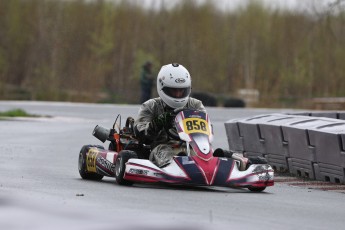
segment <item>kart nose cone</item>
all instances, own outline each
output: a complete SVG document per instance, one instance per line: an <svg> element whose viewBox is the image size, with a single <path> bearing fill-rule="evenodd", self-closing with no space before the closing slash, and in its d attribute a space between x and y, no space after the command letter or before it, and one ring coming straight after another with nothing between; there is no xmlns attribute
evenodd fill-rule
<svg viewBox="0 0 345 230"><path fill-rule="evenodd" d="M197 145L200 151L204 154L208 154L210 151L210 144L207 138L209 137L206 136L202 136L198 137L194 137L195 144Z"/></svg>

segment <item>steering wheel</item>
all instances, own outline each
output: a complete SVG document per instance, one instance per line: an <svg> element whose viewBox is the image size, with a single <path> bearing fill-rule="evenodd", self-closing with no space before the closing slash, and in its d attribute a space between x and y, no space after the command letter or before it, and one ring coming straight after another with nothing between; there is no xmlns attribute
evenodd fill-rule
<svg viewBox="0 0 345 230"><path fill-rule="evenodd" d="M166 128L166 132L168 135L170 137L175 140L180 140L180 138L175 127L170 127L172 128Z"/></svg>
<svg viewBox="0 0 345 230"><path fill-rule="evenodd" d="M170 138L175 139L173 140L178 140L179 142L180 138L178 134L177 130L175 126L175 123L174 118L169 125L164 127L166 132ZM172 112L171 113L172 116L176 117L177 114L183 110L183 108L178 108L176 109Z"/></svg>

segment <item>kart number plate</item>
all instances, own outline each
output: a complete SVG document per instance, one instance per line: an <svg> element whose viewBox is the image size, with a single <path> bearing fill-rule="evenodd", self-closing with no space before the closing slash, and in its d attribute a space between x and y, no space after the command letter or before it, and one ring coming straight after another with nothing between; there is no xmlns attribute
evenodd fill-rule
<svg viewBox="0 0 345 230"><path fill-rule="evenodd" d="M86 163L87 167L87 171L92 172L97 172L96 167L96 162L98 151L91 148L87 154Z"/></svg>
<svg viewBox="0 0 345 230"><path fill-rule="evenodd" d="M184 130L186 134L198 133L202 133L208 135L210 134L209 126L207 121L203 119L199 118L186 118L183 122Z"/></svg>

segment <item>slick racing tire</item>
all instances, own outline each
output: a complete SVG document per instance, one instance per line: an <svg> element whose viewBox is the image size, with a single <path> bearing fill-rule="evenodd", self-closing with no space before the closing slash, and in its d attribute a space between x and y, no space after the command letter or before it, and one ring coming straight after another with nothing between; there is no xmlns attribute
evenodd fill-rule
<svg viewBox="0 0 345 230"><path fill-rule="evenodd" d="M267 188L265 187L249 187L248 189L253 192L261 192L265 190Z"/></svg>
<svg viewBox="0 0 345 230"><path fill-rule="evenodd" d="M136 153L132 151L127 150L124 150L120 151L115 163L115 173L116 183L120 185L131 185L134 183L131 181L126 180L122 177L124 177L125 169L125 165L129 159L134 158L138 158Z"/></svg>
<svg viewBox="0 0 345 230"><path fill-rule="evenodd" d="M104 147L99 145L84 145L81 149L79 155L78 164L78 168L80 176L84 179L89 180L99 181L102 180L103 176L96 173L90 172L87 171L86 162L86 155L90 148L92 147L96 147L102 149L104 149Z"/></svg>

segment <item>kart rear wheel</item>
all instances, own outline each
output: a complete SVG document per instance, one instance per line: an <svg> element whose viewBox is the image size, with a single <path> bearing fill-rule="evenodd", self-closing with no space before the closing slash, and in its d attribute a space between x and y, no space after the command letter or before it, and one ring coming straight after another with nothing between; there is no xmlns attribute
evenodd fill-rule
<svg viewBox="0 0 345 230"><path fill-rule="evenodd" d="M261 192L265 190L267 188L265 187L249 187L248 189L253 192Z"/></svg>
<svg viewBox="0 0 345 230"><path fill-rule="evenodd" d="M134 158L138 158L136 153L132 151L127 150L124 150L120 151L115 163L115 173L116 183L120 185L131 185L134 183L131 181L126 180L122 177L124 177L125 169L125 165L129 159Z"/></svg>
<svg viewBox="0 0 345 230"><path fill-rule="evenodd" d="M79 154L78 163L78 170L80 175L83 179L90 180L98 181L102 180L103 176L92 172L88 172L87 170L86 163L86 155L89 150L90 147L96 147L101 149L105 149L104 148L103 146L95 145L84 145L81 149Z"/></svg>

